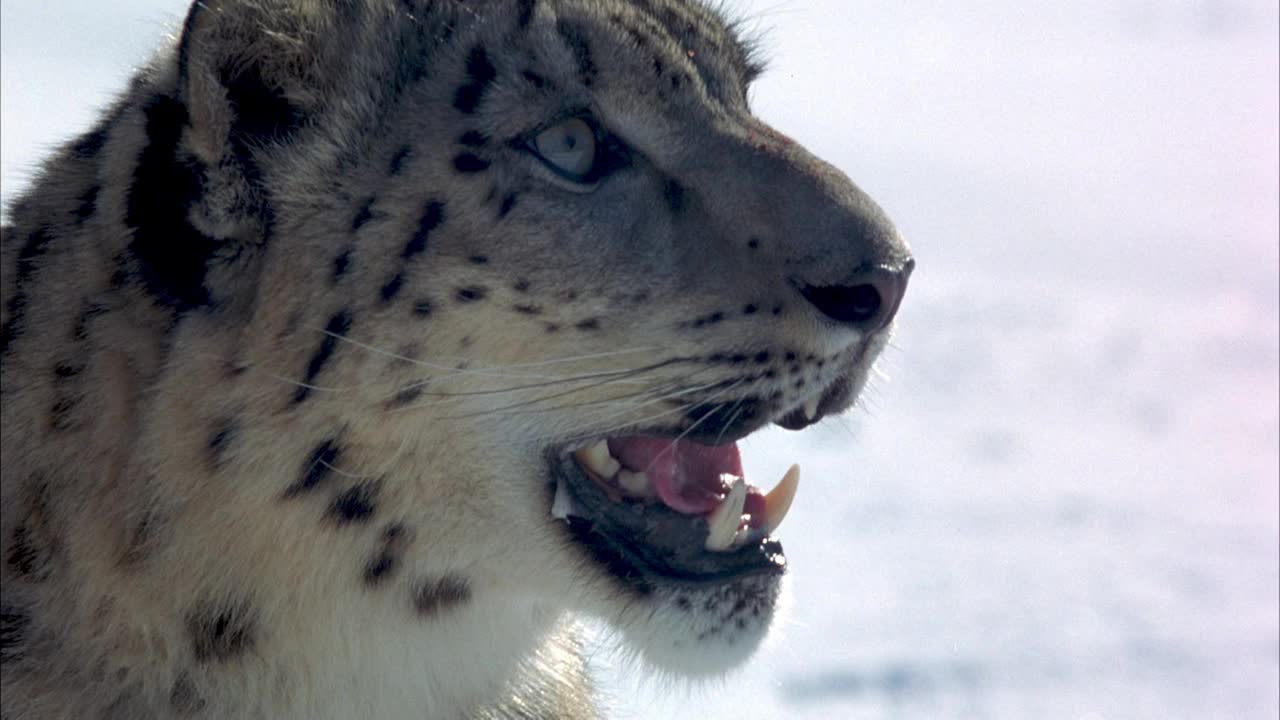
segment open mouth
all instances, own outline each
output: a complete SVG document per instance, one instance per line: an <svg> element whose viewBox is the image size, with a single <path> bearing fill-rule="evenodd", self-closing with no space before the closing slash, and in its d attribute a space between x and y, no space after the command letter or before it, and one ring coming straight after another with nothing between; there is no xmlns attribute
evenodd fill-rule
<svg viewBox="0 0 1280 720"><path fill-rule="evenodd" d="M799 469L796 465L767 493L745 481L738 446L733 442L715 446L669 437L633 436L602 439L572 452L553 453L551 477L556 485L551 515L567 523L571 534L611 573L643 591L655 581L690 583L718 582L758 573L782 573L786 563L781 544L771 536L787 514L798 486Z"/></svg>

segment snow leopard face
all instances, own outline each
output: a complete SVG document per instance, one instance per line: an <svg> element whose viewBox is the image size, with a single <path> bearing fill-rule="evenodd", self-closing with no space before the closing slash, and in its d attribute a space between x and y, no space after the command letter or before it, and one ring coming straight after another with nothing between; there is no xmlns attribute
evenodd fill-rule
<svg viewBox="0 0 1280 720"><path fill-rule="evenodd" d="M429 677L505 676L538 646L551 620L565 610L603 617L652 663L685 674L715 673L744 660L768 630L786 563L776 532L796 493L799 469L762 488L744 478L736 441L772 423L797 431L852 405L886 341L915 261L884 213L843 175L752 115L746 91L759 70L750 48L717 13L692 0L523 0L317 3L225 0L194 5L175 49L142 74L95 130L63 149L33 193L15 204L4 244L5 455L22 465L5 476L6 542L45 562L9 564L35 609L58 576L58 548L83 547L58 533L93 535L123 569L99 581L121 606L147 588L166 592L149 621L169 636L191 692L229 681L237 657L280 658L299 646L375 656L392 644ZM85 489L90 461L115 473L94 511L55 498ZM377 631L385 644L353 641Z"/></svg>

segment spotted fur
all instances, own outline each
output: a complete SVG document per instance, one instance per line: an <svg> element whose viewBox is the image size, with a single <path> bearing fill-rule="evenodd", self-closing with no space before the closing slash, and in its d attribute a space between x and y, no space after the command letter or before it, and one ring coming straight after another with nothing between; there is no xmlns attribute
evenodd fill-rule
<svg viewBox="0 0 1280 720"><path fill-rule="evenodd" d="M3 717L550 718L581 720L599 716L574 618L604 617L645 660L671 673L714 674L745 661L769 627L779 586L759 576L688 588L654 580L608 552L586 520L551 518L548 461L587 439L640 430L716 442L780 419L821 390L824 412L852 403L888 333L839 324L812 299L875 268L909 268L909 251L878 208L844 176L753 116L745 92L760 68L748 42L700 0L350 0L206 0L193 4L173 46L161 51L92 127L48 158L29 191L10 205L0 241L0 379L2 435L0 670ZM577 179L555 169L532 144L538 133L570 118L589 121L599 150L590 173Z"/></svg>

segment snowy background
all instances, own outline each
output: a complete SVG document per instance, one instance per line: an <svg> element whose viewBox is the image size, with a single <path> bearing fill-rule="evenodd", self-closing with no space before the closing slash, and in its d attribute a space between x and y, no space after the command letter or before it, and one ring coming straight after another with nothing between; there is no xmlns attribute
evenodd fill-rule
<svg viewBox="0 0 1280 720"><path fill-rule="evenodd" d="M920 263L900 317L899 339L882 364L891 380L874 386L859 410L804 434L768 432L743 443L749 476L776 479L793 460L803 463L805 480L782 535L792 566L792 608L777 638L746 670L717 685L691 689L638 681L603 648L598 654L618 718L870 718L1271 719L1280 715L1280 399L1280 358L1277 4L1260 0L984 0L980 2L761 0L726 4L760 30L774 62L753 95L758 113L849 173L889 211L912 242ZM182 15L181 0L45 3L0 0L0 191L7 202L19 192L41 154L81 129Z"/></svg>

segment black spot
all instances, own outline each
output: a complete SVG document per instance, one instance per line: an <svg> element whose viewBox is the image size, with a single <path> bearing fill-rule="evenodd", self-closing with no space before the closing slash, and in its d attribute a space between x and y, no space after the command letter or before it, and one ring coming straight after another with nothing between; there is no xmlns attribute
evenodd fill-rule
<svg viewBox="0 0 1280 720"><path fill-rule="evenodd" d="M536 0L519 0L517 7L517 27L522 29L528 26L532 19L535 10Z"/></svg>
<svg viewBox="0 0 1280 720"><path fill-rule="evenodd" d="M410 540L410 532L401 524L397 523L389 525L383 530L380 547L370 560L366 563L363 573L363 580L366 585L371 587L376 586L393 577L400 564L400 557L403 553Z"/></svg>
<svg viewBox="0 0 1280 720"><path fill-rule="evenodd" d="M335 282L342 278L350 268L352 249L346 249L333 259L332 280Z"/></svg>
<svg viewBox="0 0 1280 720"><path fill-rule="evenodd" d="M453 161L455 167L458 172L467 173L473 173L482 172L488 169L491 165L490 161L484 159L470 153L463 153L456 156Z"/></svg>
<svg viewBox="0 0 1280 720"><path fill-rule="evenodd" d="M748 248L755 250L759 248L760 242L758 238L750 238L747 243Z"/></svg>
<svg viewBox="0 0 1280 720"><path fill-rule="evenodd" d="M590 48L581 31L575 24L563 19L558 19L556 25L556 30L572 54L578 66L580 79L583 85L591 86L596 76L597 70L593 60Z"/></svg>
<svg viewBox="0 0 1280 720"><path fill-rule="evenodd" d="M748 304L743 307L742 312L745 315L751 315L757 313L758 307L754 304Z"/></svg>
<svg viewBox="0 0 1280 720"><path fill-rule="evenodd" d="M433 309L432 304L429 300L422 299L415 302L413 308L414 315L421 317L426 317L430 315Z"/></svg>
<svg viewBox="0 0 1280 720"><path fill-rule="evenodd" d="M489 260L488 256L482 255L473 255L468 258L472 264L481 265L489 264Z"/></svg>
<svg viewBox="0 0 1280 720"><path fill-rule="evenodd" d="M515 312L526 315L538 315L542 313L542 308L538 306L521 304L522 305L516 305L512 308Z"/></svg>
<svg viewBox="0 0 1280 720"><path fill-rule="evenodd" d="M426 385L426 381L420 381L412 384L397 391L388 404L389 409L395 409L407 406L418 400L422 395Z"/></svg>
<svg viewBox="0 0 1280 720"><path fill-rule="evenodd" d="M7 561L11 569L21 576L38 579L37 574L43 564L41 555L33 545L29 529L25 522L15 527L11 536L11 543Z"/></svg>
<svg viewBox="0 0 1280 720"><path fill-rule="evenodd" d="M687 610L691 609L691 601L686 597L682 596L677 598L676 603L677 607L682 610Z"/></svg>
<svg viewBox="0 0 1280 720"><path fill-rule="evenodd" d="M327 512L328 516L334 519L339 525L367 521L374 513L376 508L374 503L377 493L377 488L375 484L370 482L363 482L340 492L332 501Z"/></svg>
<svg viewBox="0 0 1280 720"><path fill-rule="evenodd" d="M468 130L459 138L458 143L464 146L475 148L479 148L485 146L489 139L481 132L474 130Z"/></svg>
<svg viewBox="0 0 1280 720"><path fill-rule="evenodd" d="M54 366L53 373L56 381L69 379L77 375L83 368L83 366L78 367L65 363L60 363Z"/></svg>
<svg viewBox="0 0 1280 720"><path fill-rule="evenodd" d="M763 351L757 353L754 357L754 362L758 364L762 364L767 363L770 359L770 353Z"/></svg>
<svg viewBox="0 0 1280 720"><path fill-rule="evenodd" d="M29 616L15 607L5 605L0 610L0 665L21 657L21 650L30 622Z"/></svg>
<svg viewBox="0 0 1280 720"><path fill-rule="evenodd" d="M46 254L48 246L52 239L52 234L47 228L41 227L32 232L26 239L17 256L15 282L20 283L28 281L34 274L38 264L38 258Z"/></svg>
<svg viewBox="0 0 1280 720"><path fill-rule="evenodd" d="M525 293L529 291L531 286L529 280L522 278L518 278L516 282L513 285L513 289L518 292Z"/></svg>
<svg viewBox="0 0 1280 720"><path fill-rule="evenodd" d="M341 449L337 444L337 438L332 438L324 441L316 447L300 468L298 479L285 490L285 497L289 498L313 489L317 487L329 477L332 469L341 453Z"/></svg>
<svg viewBox="0 0 1280 720"><path fill-rule="evenodd" d="M357 231L373 218L372 207L375 198L369 197L359 209L352 221L351 228L352 233Z"/></svg>
<svg viewBox="0 0 1280 720"><path fill-rule="evenodd" d="M129 246L137 260L140 274L149 292L162 304L173 307L180 312L207 305L212 301L204 283L208 262L217 248L217 241L196 230L187 220L187 212L203 192L200 167L177 157L182 132L189 122L186 109L177 99L161 95L153 98L144 107L148 143L140 155L127 196L125 223L133 229L133 238Z"/></svg>
<svg viewBox="0 0 1280 720"><path fill-rule="evenodd" d="M169 699L170 705L180 716L188 716L198 713L203 710L206 704L205 700L199 696L187 672L181 672L172 685Z"/></svg>
<svg viewBox="0 0 1280 720"><path fill-rule="evenodd" d="M678 213L685 207L685 189L680 183L671 179L667 179L663 184L663 197L672 213Z"/></svg>
<svg viewBox="0 0 1280 720"><path fill-rule="evenodd" d="M405 162L411 154L411 150L410 146L402 146L391 158L388 165L388 175L395 176L402 172Z"/></svg>
<svg viewBox="0 0 1280 720"><path fill-rule="evenodd" d="M575 324L575 327L580 330L587 331L600 330L600 322L599 318L588 318L590 319L583 320Z"/></svg>
<svg viewBox="0 0 1280 720"><path fill-rule="evenodd" d="M235 117L231 130L233 135L240 136L239 142L253 144L285 138L301 127L304 115L292 104L279 86L264 79L257 65L236 63L224 67L221 73L221 80L226 89L226 97L234 109Z"/></svg>
<svg viewBox="0 0 1280 720"><path fill-rule="evenodd" d="M92 185L78 197L78 204L74 212L77 224L81 224L87 221L96 213L97 205L97 198L100 192L100 185Z"/></svg>
<svg viewBox="0 0 1280 720"><path fill-rule="evenodd" d="M326 326L324 336L319 346L309 361L302 385L296 389L293 399L294 404L300 403L308 397L312 388L307 387L312 384L336 349L339 338L344 337L349 330L351 325L350 317L345 310L337 313L331 317Z"/></svg>
<svg viewBox="0 0 1280 720"><path fill-rule="evenodd" d="M187 628L191 639L193 656L198 662L226 661L253 649L255 624L252 611L244 603L236 603L229 606L215 609L205 608L191 613L187 620Z"/></svg>
<svg viewBox="0 0 1280 720"><path fill-rule="evenodd" d="M17 269L14 280L16 288L7 305L9 320L0 329L0 353L7 352L11 342L22 334L23 322L27 301L27 295L24 287L34 274L38 264L37 259L45 254L52 237L51 233L45 228L40 228L29 234L19 251L16 264Z"/></svg>
<svg viewBox="0 0 1280 720"><path fill-rule="evenodd" d="M484 48L478 45L471 50L466 63L466 70L469 82L458 88L455 95L454 104L455 108L464 113L469 114L473 113L479 105L488 86L497 77L497 72Z"/></svg>
<svg viewBox="0 0 1280 720"><path fill-rule="evenodd" d="M730 362L736 364L741 364L747 361L747 357L745 354L738 353L733 355L729 358Z"/></svg>
<svg viewBox="0 0 1280 720"><path fill-rule="evenodd" d="M129 282L132 275L128 258L125 254L121 253L113 256L112 261L114 268L109 280L112 289L119 290L124 288Z"/></svg>
<svg viewBox="0 0 1280 720"><path fill-rule="evenodd" d="M216 422L207 444L208 449L210 466L215 469L220 468L225 461L225 455L229 447L235 439L239 431L239 422L233 418L226 418Z"/></svg>
<svg viewBox="0 0 1280 720"><path fill-rule="evenodd" d="M430 233L442 224L444 219L443 212L443 204L437 201L431 201L426 206L416 231L402 253L402 257L407 259L419 254L426 250Z"/></svg>
<svg viewBox="0 0 1280 720"><path fill-rule="evenodd" d="M502 218L509 214L513 208L518 198L518 193L509 193L504 196L501 202L498 213L498 217Z"/></svg>
<svg viewBox="0 0 1280 720"><path fill-rule="evenodd" d="M789 351L785 353L784 358L786 361L791 362L795 361L797 358L796 352Z"/></svg>
<svg viewBox="0 0 1280 720"><path fill-rule="evenodd" d="M63 396L56 399L50 410L49 419L49 428L54 431L61 431L69 429L72 425L70 416L79 403L79 397Z"/></svg>
<svg viewBox="0 0 1280 720"><path fill-rule="evenodd" d="M487 294L487 289L479 286L467 286L469 287L460 288L455 291L455 297L459 302L468 303L483 300Z"/></svg>
<svg viewBox="0 0 1280 720"><path fill-rule="evenodd" d="M418 582L413 591L413 599L415 608L420 615L429 618L469 601L471 597L471 589L466 579L456 575L445 575L435 580L428 579Z"/></svg>
<svg viewBox="0 0 1280 720"><path fill-rule="evenodd" d="M720 322L724 319L724 314L721 312L716 312L709 315L695 319L692 323L692 327L697 328L701 328L710 325L716 324Z"/></svg>
<svg viewBox="0 0 1280 720"><path fill-rule="evenodd" d="M776 316L781 314L782 310L783 309L781 305L777 305L772 308L772 314Z"/></svg>
<svg viewBox="0 0 1280 720"><path fill-rule="evenodd" d="M398 273L388 280L380 289L380 298L383 303L387 303L391 301L400 290L403 284L403 275Z"/></svg>
<svg viewBox="0 0 1280 720"><path fill-rule="evenodd" d="M393 574L397 560L393 555L385 552L380 552L369 560L364 569L363 579L366 585L373 586L379 584L387 577Z"/></svg>
<svg viewBox="0 0 1280 720"><path fill-rule="evenodd" d="M77 158L84 160L90 160L96 157L104 146L108 138L107 127L99 127L78 137L71 146L72 152Z"/></svg>
<svg viewBox="0 0 1280 720"><path fill-rule="evenodd" d="M534 72L526 70L522 74L523 78L537 89L542 89L547 85L547 81L540 75Z"/></svg>

